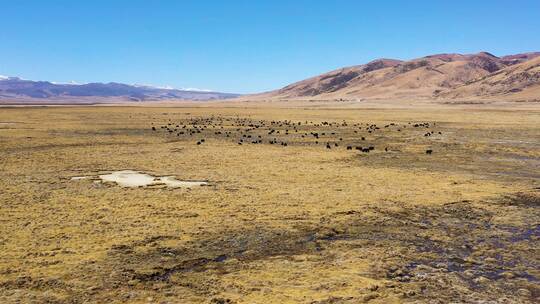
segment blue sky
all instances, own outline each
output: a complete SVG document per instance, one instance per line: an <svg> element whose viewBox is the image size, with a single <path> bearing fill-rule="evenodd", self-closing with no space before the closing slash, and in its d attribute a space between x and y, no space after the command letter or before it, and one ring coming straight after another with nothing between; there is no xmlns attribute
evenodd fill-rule
<svg viewBox="0 0 540 304"><path fill-rule="evenodd" d="M0 75L18 76L29 79L65 82L119 82L208 89L230 92L248 93L275 89L295 81L340 67L364 63L379 57L409 59L435 53L449 52L472 53L485 50L500 55L540 50L540 0L519 1L353 1L281 0L253 1L150 1L134 0L50 1L0 0Z"/></svg>

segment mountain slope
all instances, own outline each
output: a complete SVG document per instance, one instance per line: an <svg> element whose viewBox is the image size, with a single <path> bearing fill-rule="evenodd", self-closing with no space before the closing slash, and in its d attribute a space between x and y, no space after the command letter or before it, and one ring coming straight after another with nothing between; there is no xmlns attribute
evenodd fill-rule
<svg viewBox="0 0 540 304"><path fill-rule="evenodd" d="M45 81L37 81L25 80L14 77L2 77L0 80L0 100L32 100L36 101L51 100L67 100L72 101L93 99L94 100L104 100L109 99L117 101L139 101L162 100L209 100L230 98L234 98L240 96L236 94L214 92L170 89L159 88L148 86L140 86L117 83L92 83L77 85L79 84L57 84Z"/></svg>
<svg viewBox="0 0 540 304"><path fill-rule="evenodd" d="M364 65L349 67L340 69L295 83L285 87L277 92L277 94L283 97L289 97L312 96L331 93L340 90L349 86L350 82L368 73L382 69L395 66L402 62L398 60L386 59L378 59Z"/></svg>
<svg viewBox="0 0 540 304"><path fill-rule="evenodd" d="M252 96L248 96L244 98L261 99L406 99L412 98L419 99L431 99L435 97L450 97L461 98L472 93L465 89L461 95L448 93L457 88L488 76L504 69L526 63L539 57L540 53L529 53L498 57L486 52L474 54L436 54L408 61L403 61L388 59L377 60L364 65L343 68L295 83L278 90Z"/></svg>
<svg viewBox="0 0 540 304"><path fill-rule="evenodd" d="M540 99L540 56L526 61L512 65L498 71L455 88L453 90L441 93L440 96L452 99L460 98L475 97L487 98L492 97L510 97L514 99L520 99L524 100L531 99Z"/></svg>

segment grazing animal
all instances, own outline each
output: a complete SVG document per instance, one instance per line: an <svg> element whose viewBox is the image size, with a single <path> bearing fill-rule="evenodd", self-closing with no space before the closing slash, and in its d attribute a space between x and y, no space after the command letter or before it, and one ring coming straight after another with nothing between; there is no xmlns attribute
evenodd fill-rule
<svg viewBox="0 0 540 304"><path fill-rule="evenodd" d="M352 146L347 146L347 150L352 150Z"/></svg>
<svg viewBox="0 0 540 304"><path fill-rule="evenodd" d="M431 149L427 149L425 153L428 154L432 154L433 150Z"/></svg>

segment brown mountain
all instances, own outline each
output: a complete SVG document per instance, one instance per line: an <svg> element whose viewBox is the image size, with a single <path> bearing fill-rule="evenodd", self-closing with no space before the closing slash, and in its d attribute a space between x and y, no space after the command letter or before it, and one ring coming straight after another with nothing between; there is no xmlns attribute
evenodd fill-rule
<svg viewBox="0 0 540 304"><path fill-rule="evenodd" d="M388 59L379 59L366 64L339 69L289 85L281 89L246 97L252 99L402 99L409 98L422 99L447 98L492 97L502 93L506 95L521 92L523 86L528 87L538 84L538 78L521 74L514 79L508 80L499 79L505 77L507 71L513 71L512 76L520 71L527 74L523 67L533 61L540 56L540 52L512 55L501 57L485 52L474 54L437 54L407 61ZM487 82L473 86L479 81L490 81L489 78L498 83L504 82L504 88L490 90L486 89ZM487 93L478 94L477 89Z"/></svg>
<svg viewBox="0 0 540 304"><path fill-rule="evenodd" d="M448 91L440 93L440 96L452 99L458 99L474 97L477 98L492 98L496 97L519 100L540 100L540 56L535 58L512 65L480 78L474 80Z"/></svg>
<svg viewBox="0 0 540 304"><path fill-rule="evenodd" d="M400 64L401 60L383 59L378 59L363 65L359 65L340 69L295 83L285 87L277 92L277 95L285 97L291 97L314 96L324 94L328 94L342 90L347 88L352 81L372 72L383 69L396 66Z"/></svg>

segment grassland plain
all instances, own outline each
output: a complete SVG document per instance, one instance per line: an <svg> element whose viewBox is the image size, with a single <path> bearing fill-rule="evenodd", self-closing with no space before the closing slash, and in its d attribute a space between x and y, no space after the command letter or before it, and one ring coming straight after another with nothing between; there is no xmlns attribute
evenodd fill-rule
<svg viewBox="0 0 540 304"><path fill-rule="evenodd" d="M0 302L5 303L390 303L441 303L456 302L535 303L540 296L540 109L472 107L332 108L319 104L294 106L279 104L258 106L218 104L134 107L48 107L0 108ZM70 180L74 177L126 169L186 180L209 180L210 186L171 189L159 187L125 188L92 180ZM263 139L262 144L237 144L242 130L230 124L234 119L304 122L298 133L277 136L288 146L268 144L267 128L251 131ZM221 119L223 129L233 133L227 138L210 129L191 135L166 132L161 126L187 124L192 119ZM348 125L324 129L337 134L319 139L301 135L321 131L320 122L344 123ZM376 148L368 154L345 148L367 143ZM377 124L381 129L371 133L353 126L357 123ZM434 136L424 136L426 131L410 125L428 122ZM391 123L408 127L400 130L382 127ZM326 142L339 143L338 147L325 148Z"/></svg>

